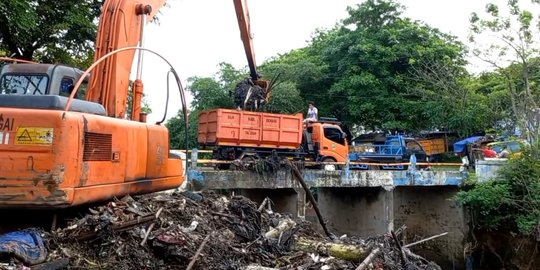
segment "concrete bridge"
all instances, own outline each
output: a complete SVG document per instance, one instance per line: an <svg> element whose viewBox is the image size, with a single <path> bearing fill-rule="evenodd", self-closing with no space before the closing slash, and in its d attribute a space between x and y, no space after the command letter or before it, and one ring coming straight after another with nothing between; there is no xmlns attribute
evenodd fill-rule
<svg viewBox="0 0 540 270"><path fill-rule="evenodd" d="M465 263L463 256L464 242L468 230L464 210L452 201L452 197L458 192L464 181L464 176L458 171L369 171L345 170L328 171L322 170L302 170L304 179L316 198L324 218L332 231L337 234L353 234L364 236L385 233L406 225L405 236L408 243L445 232L449 234L417 247L416 251L438 262L445 269L464 269ZM234 171L223 171L200 167L188 169L188 178L191 184L199 189L230 190L247 197L260 204L267 196L273 201L273 210L292 214L316 222L316 217L310 204L306 202L306 194L289 169L282 169L272 172Z"/></svg>

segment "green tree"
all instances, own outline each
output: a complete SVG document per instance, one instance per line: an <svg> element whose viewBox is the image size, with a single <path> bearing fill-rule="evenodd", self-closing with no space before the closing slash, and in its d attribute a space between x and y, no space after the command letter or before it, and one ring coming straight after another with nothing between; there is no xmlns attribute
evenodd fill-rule
<svg viewBox="0 0 540 270"><path fill-rule="evenodd" d="M314 100L322 115L333 116L350 124L360 124L371 128L416 130L431 127L433 122L431 111L435 102L426 102L425 96L417 90L428 88L432 91L439 92L433 86L417 80L411 75L412 71L422 69L426 62L440 66L449 65L456 68L464 65L463 56L463 46L453 38L425 25L401 16L403 8L393 1L369 0L360 5L348 8L349 16L341 23L328 30L317 30L308 47L277 57L262 67L281 68L285 74L285 78L294 82L304 100Z"/></svg>
<svg viewBox="0 0 540 270"><path fill-rule="evenodd" d="M93 49L93 41L96 35L96 27L95 20L100 15L101 0L67 0L63 1L45 0L34 1L20 0L0 1L0 49L7 51L9 56L30 60L39 60L47 62L53 62L60 61L71 64L78 64L92 58L91 53Z"/></svg>
<svg viewBox="0 0 540 270"><path fill-rule="evenodd" d="M540 151L536 147L528 148L516 159L510 159L508 163L498 171L498 178L482 183L474 183L458 193L455 199L460 203L466 206L471 211L476 229L493 230L500 230L523 234L531 234L539 224L540 218L540 165Z"/></svg>
<svg viewBox="0 0 540 270"><path fill-rule="evenodd" d="M275 113L284 113L291 114L301 112L302 110L306 110L307 106L303 100L300 96L300 93L293 82L287 81L276 86L271 92L269 103L263 107L263 111Z"/></svg>
<svg viewBox="0 0 540 270"><path fill-rule="evenodd" d="M169 137L171 149L184 149L188 148L191 149L197 147L197 135L198 115L199 111L197 110L189 113L188 124L188 145L186 148L185 137L186 131L184 117L182 111L179 111L178 114L167 121L166 126L169 130L170 138Z"/></svg>
<svg viewBox="0 0 540 270"><path fill-rule="evenodd" d="M234 80L241 78L240 72L231 65L227 63L219 63L220 71L213 77L192 77L188 78L188 83L186 90L192 94L193 100L191 103L188 121L188 147L192 148L197 146L197 138L198 114L202 111L215 108L233 108L234 104L228 93L230 87L233 87ZM166 125L170 132L170 139L172 148L182 149L186 148L185 141L185 122L182 111L179 111L177 115L167 121Z"/></svg>
<svg viewBox="0 0 540 270"><path fill-rule="evenodd" d="M234 102L230 95L238 83L249 75L246 69L237 69L228 63L220 63L218 72L212 77L194 77L188 78L188 85L186 89L192 94L193 100L190 105L190 109L188 126L189 148L196 147L197 141L198 114L203 111L217 108L234 109ZM292 113L297 112L302 109L303 103L294 84L289 81L285 81L282 83L278 83L272 91L270 102L264 107L264 111L280 113ZM185 148L184 138L185 134L184 119L180 111L176 116L170 119L167 123L171 136L171 147L176 148Z"/></svg>
<svg viewBox="0 0 540 270"><path fill-rule="evenodd" d="M490 4L486 5L487 18L481 18L476 12L470 16L471 28L470 41L476 45L472 53L495 68L495 72L503 79L510 98L512 115L517 125L531 143L538 144L540 137L540 127L539 90L538 79L535 75L533 62L538 56L539 49L536 44L537 39L534 35L540 24L539 18L527 10L522 10L518 0L509 0L508 4L509 14L503 15L496 4ZM486 45L485 40L490 40Z"/></svg>

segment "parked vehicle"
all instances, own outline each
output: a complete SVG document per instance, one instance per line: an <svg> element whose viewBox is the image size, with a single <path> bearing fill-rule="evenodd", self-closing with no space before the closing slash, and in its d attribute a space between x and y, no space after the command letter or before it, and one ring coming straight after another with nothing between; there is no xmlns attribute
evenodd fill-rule
<svg viewBox="0 0 540 270"><path fill-rule="evenodd" d="M449 151L446 143L444 139L442 138L436 138L434 139L422 139L418 140L418 143L420 143L426 152L427 155L432 156L443 154Z"/></svg>
<svg viewBox="0 0 540 270"><path fill-rule="evenodd" d="M493 150L498 154L502 152L505 147L510 153L510 157L516 157L520 155L523 148L527 143L526 141L514 140L509 140L505 141L500 141L488 143L487 146Z"/></svg>
<svg viewBox="0 0 540 270"><path fill-rule="evenodd" d="M375 140L371 143L364 143L359 145L355 145L350 147L349 160L352 162L360 162L371 163L370 165L366 164L352 164L349 166L353 169L405 169L407 165L378 165L372 163L408 163L413 153L418 161L427 161L428 156L420 143L413 138L409 138L402 135L391 135L384 137L384 141L381 142L380 137L378 135L379 140Z"/></svg>
<svg viewBox="0 0 540 270"><path fill-rule="evenodd" d="M432 161L440 161L443 159L444 155L453 151L453 143L457 140L458 136L456 132L440 131L434 132L428 132L422 133L416 137L417 140L422 146Z"/></svg>
<svg viewBox="0 0 540 270"><path fill-rule="evenodd" d="M492 149L498 154L503 150L506 145L508 151L512 153L520 152L522 148L523 142L522 142L515 140L508 140L510 141L493 142L488 144L488 146Z"/></svg>

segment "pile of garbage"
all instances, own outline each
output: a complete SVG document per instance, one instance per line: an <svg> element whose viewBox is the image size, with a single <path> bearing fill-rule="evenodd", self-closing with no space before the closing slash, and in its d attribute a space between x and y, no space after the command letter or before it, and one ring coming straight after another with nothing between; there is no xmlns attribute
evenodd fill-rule
<svg viewBox="0 0 540 270"><path fill-rule="evenodd" d="M440 269L437 265L411 252L397 241L400 231L394 234L380 235L365 239L354 237L327 237L317 232L309 222L273 212L267 198L260 206L243 196L225 196L209 191L198 193L176 191L172 193L162 193L122 198L91 209L88 214L72 220L64 227L48 232L36 230L19 231L0 237L0 254L6 255L0 261L0 269L213 269Z"/></svg>
<svg viewBox="0 0 540 270"><path fill-rule="evenodd" d="M260 86L254 83L250 78L246 78L237 84L232 94L234 95L233 98L236 108L247 110L254 110L258 109L264 105L266 101L266 90Z"/></svg>

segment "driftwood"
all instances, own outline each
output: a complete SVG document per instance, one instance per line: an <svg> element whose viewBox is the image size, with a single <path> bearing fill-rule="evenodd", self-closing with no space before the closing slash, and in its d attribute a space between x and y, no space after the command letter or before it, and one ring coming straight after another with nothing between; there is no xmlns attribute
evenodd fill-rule
<svg viewBox="0 0 540 270"><path fill-rule="evenodd" d="M306 195L311 203L316 214L318 218L320 224L322 228L326 235L327 236L331 239L335 239L336 237L332 234L330 233L322 216L319 209L318 205L304 180L302 175L296 165L288 160L290 166L295 177L304 189Z"/></svg>
<svg viewBox="0 0 540 270"><path fill-rule="evenodd" d="M140 244L142 247L146 243L149 235L153 228L155 224L155 222L151 224L150 225L147 231L146 232L144 237ZM163 209L164 208L160 208L157 212L155 216L156 218L157 219L161 213Z"/></svg>
<svg viewBox="0 0 540 270"><path fill-rule="evenodd" d="M266 197L260 205L258 209L259 213L260 212L269 204L269 199L270 201L269 197Z"/></svg>
<svg viewBox="0 0 540 270"><path fill-rule="evenodd" d="M201 253L209 239L211 234L208 234L203 241L199 247L195 254L192 258L186 269L186 270L190 270L192 269L194 265Z"/></svg>
<svg viewBox="0 0 540 270"><path fill-rule="evenodd" d="M409 250L410 249L404 247L403 250L406 255L417 260L423 261L425 263L439 270L442 270L442 268L436 264L431 262L424 258L416 254L415 254Z"/></svg>
<svg viewBox="0 0 540 270"><path fill-rule="evenodd" d="M396 244L396 246L399 252L402 263L402 264L404 267L408 264L408 260L404 252L400 242L397 238L396 233L395 235L394 231L391 231L391 234Z"/></svg>
<svg viewBox="0 0 540 270"><path fill-rule="evenodd" d="M420 240L416 242L411 243L403 246L405 248L407 248L424 242L440 237L445 235L449 233L448 232L444 232L446 233L443 233L433 236Z"/></svg>
<svg viewBox="0 0 540 270"><path fill-rule="evenodd" d="M277 239L281 234L282 233L295 227L296 223L292 220L288 218L287 219L281 220L276 228L274 228L265 233L265 238L270 238Z"/></svg>
<svg viewBox="0 0 540 270"><path fill-rule="evenodd" d="M136 218L136 219L112 226L112 230L118 232L129 230L135 227L143 225L152 222L156 220L156 218L155 214L151 214L146 216ZM89 240L91 239L99 236L99 232L95 232L92 231L88 232L83 232L74 237L74 239L79 241ZM73 239L69 236L64 240L68 240Z"/></svg>
<svg viewBox="0 0 540 270"><path fill-rule="evenodd" d="M378 247L372 250L372 251L362 262L355 270L363 270L367 268L367 267L371 262L380 252L380 248Z"/></svg>
<svg viewBox="0 0 540 270"><path fill-rule="evenodd" d="M355 262L359 262L363 260L367 255L368 251L366 248L356 245L341 244L337 243L325 242L320 242L303 238L299 238L294 247L294 249L301 251L313 253L317 253L323 255L329 255L338 258L346 260Z"/></svg>

